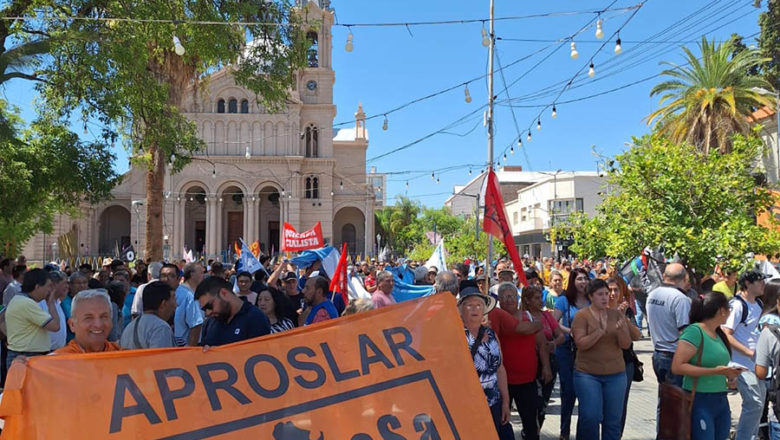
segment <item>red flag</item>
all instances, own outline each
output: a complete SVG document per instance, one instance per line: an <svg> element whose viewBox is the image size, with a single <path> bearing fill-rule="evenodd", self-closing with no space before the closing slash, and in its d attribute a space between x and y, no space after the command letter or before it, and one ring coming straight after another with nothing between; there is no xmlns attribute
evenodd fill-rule
<svg viewBox="0 0 780 440"><path fill-rule="evenodd" d="M328 289L335 293L340 293L345 305L349 303L348 297L347 276L347 243L343 243L342 250L339 260Z"/></svg>
<svg viewBox="0 0 780 440"><path fill-rule="evenodd" d="M528 285L524 272L522 262L516 248L511 229L508 223L502 195L500 189L497 177L493 170L489 170L486 179L484 199L485 204L485 208L483 224L483 230L499 239L505 246L513 263L518 279L524 286Z"/></svg>

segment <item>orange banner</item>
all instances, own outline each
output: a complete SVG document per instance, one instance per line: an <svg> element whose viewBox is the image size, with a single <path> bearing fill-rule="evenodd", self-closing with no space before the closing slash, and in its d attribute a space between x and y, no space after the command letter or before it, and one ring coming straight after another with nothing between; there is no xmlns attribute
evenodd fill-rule
<svg viewBox="0 0 780 440"><path fill-rule="evenodd" d="M0 409L5 422L1 439L197 439L318 439L322 440L451 439L496 439L489 410L467 347L463 329L452 295L440 294L279 334L210 349L204 353L198 347L34 357L26 365L14 365L10 371Z"/></svg>

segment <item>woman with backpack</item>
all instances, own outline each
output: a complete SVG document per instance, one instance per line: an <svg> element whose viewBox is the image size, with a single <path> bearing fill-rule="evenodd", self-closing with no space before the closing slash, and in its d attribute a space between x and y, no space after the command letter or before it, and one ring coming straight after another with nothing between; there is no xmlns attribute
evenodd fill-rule
<svg viewBox="0 0 780 440"><path fill-rule="evenodd" d="M756 345L755 356L755 373L759 380L767 380L768 395L766 404L772 403L772 410L767 413L770 440L780 440L780 424L778 414L780 410L778 399L780 395L777 389L780 382L775 379L780 371L778 367L780 351L780 279L774 279L766 283L764 290L763 303L763 312L759 322L760 335Z"/></svg>

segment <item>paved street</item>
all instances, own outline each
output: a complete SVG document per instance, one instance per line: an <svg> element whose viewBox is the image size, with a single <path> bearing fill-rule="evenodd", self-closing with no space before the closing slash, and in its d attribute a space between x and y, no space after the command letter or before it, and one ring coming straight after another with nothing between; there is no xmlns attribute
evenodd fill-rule
<svg viewBox="0 0 780 440"><path fill-rule="evenodd" d="M627 419L623 439L628 440L646 440L654 438L657 397L657 382L653 372L651 359L652 345L648 337L634 343L634 348L640 359L644 364L644 381L640 383L633 382L629 398ZM558 388L556 384L543 428L541 439L558 439L560 422L559 414L560 408L560 400L558 396ZM732 414L732 425L735 426L739 415L741 401L738 393L731 393L729 397ZM517 413L513 411L512 420L517 439L520 440L521 423ZM572 440L576 432L577 406L575 405L572 421Z"/></svg>

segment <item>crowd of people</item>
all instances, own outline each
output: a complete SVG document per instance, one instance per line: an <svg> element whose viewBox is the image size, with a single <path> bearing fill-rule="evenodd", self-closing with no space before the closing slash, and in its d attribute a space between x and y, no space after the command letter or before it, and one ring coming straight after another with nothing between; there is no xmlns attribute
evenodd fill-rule
<svg viewBox="0 0 780 440"><path fill-rule="evenodd" d="M216 346L288 330L395 304L395 283L432 286L433 293L453 295L457 301L469 350L500 440L516 438L509 418L513 405L519 415L523 439L538 439L556 382L560 393L560 439L621 439L633 380L642 380L643 370L632 344L643 337L645 327L653 343L652 367L659 383L672 383L694 393L691 415L691 439L724 440L731 429L727 390L736 387L743 401L735 439L780 439L780 423L767 402L774 399L772 382L780 353L780 279L767 282L765 274L752 270L695 278L679 263L666 264L661 285L648 290L636 276L627 283L611 261L524 260L525 286L510 262L503 259L488 267L458 262L448 268L426 267L421 261L357 262L347 268L351 278L357 278L371 298L348 300L330 290L330 279L318 262L301 269L285 258L260 258L265 268L252 273L227 267L218 261L129 263L109 259L97 270L88 264L73 268L52 264L30 270L22 258L0 260L0 290L4 307L0 313L0 330L3 336L2 381L12 362L23 362L31 356L184 346ZM575 405L578 413L575 430L570 426ZM766 432L758 431L763 416Z"/></svg>

